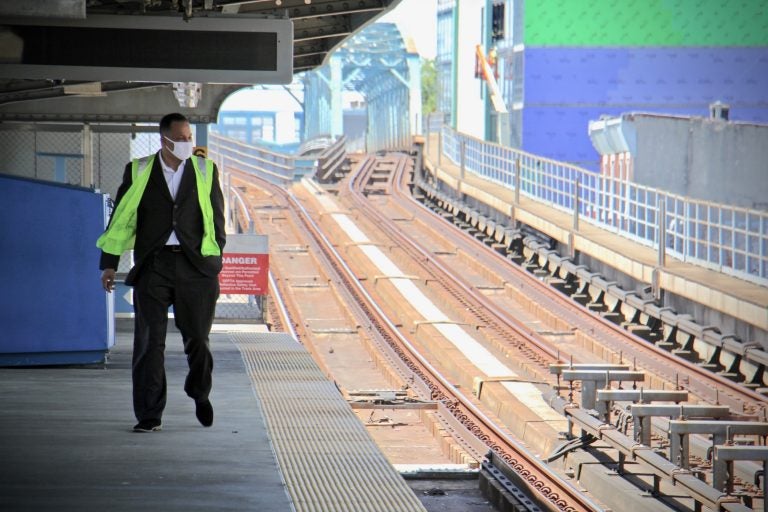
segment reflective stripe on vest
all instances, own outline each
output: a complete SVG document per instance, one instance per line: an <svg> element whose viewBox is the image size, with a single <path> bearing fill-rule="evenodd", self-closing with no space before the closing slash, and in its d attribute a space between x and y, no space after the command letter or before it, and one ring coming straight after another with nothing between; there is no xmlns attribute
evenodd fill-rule
<svg viewBox="0 0 768 512"><path fill-rule="evenodd" d="M153 163L156 155L139 159L133 159L132 164L132 184L121 199L114 212L107 229L98 239L96 245L106 253L119 256L125 251L134 247L137 224L137 210L150 176ZM221 251L216 241L213 214L213 209L210 198L213 182L213 161L199 157L193 157L192 161L195 172L198 195L198 200L202 214L204 232L201 248L201 252L203 256L221 255ZM197 159L205 160L204 170L202 173Z"/></svg>
<svg viewBox="0 0 768 512"><path fill-rule="evenodd" d="M197 186L198 198L203 219L204 232L201 247L201 252L203 256L217 256L221 254L221 251L216 240L213 209L210 198L213 182L213 161L202 157L198 157L192 156L192 161L195 171L197 179ZM204 171L202 174L199 166L201 160L205 163Z"/></svg>
<svg viewBox="0 0 768 512"><path fill-rule="evenodd" d="M143 169L139 172L140 159L134 159L132 163L132 183L118 204L111 218L108 228L98 239L96 245L106 253L119 256L125 251L134 247L137 219L137 210L148 181L155 156L151 155Z"/></svg>

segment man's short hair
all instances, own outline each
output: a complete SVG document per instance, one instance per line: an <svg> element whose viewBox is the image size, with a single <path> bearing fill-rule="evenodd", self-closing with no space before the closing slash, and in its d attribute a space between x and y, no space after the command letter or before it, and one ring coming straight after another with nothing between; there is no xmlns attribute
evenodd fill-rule
<svg viewBox="0 0 768 512"><path fill-rule="evenodd" d="M170 130L171 124L175 122L189 122L187 118L183 115L179 113L171 113L164 116L161 120L159 124L159 130L161 134L167 134Z"/></svg>

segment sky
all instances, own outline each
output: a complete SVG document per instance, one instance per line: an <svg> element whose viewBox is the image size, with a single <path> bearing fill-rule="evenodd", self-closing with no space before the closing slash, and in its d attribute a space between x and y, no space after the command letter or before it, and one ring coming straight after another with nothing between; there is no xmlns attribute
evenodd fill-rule
<svg viewBox="0 0 768 512"><path fill-rule="evenodd" d="M396 23L404 38L411 37L414 42L419 53L423 58L432 59L436 54L436 22L437 0L403 0L391 11L376 21ZM295 109L295 101L286 93L279 90L270 94L260 90L251 88L241 90L227 98L221 110L247 110L251 109L262 110L267 110L274 107L277 101L285 109ZM296 93L301 97L301 92Z"/></svg>
<svg viewBox="0 0 768 512"><path fill-rule="evenodd" d="M377 20L396 23L404 38L411 37L414 41L418 51L423 58L432 59L436 56L436 32L437 0L402 0L393 10Z"/></svg>

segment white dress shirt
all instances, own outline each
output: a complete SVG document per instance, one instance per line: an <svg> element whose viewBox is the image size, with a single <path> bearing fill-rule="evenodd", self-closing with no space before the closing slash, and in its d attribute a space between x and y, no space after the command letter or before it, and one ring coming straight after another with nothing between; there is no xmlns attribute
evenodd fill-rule
<svg viewBox="0 0 768 512"><path fill-rule="evenodd" d="M160 158L163 174L166 182L168 186L171 197L175 200L183 174L186 161L182 161L179 165L178 170L173 170L173 168L166 164L161 154ZM175 231L172 231L165 245L179 245L180 243L176 235Z"/></svg>

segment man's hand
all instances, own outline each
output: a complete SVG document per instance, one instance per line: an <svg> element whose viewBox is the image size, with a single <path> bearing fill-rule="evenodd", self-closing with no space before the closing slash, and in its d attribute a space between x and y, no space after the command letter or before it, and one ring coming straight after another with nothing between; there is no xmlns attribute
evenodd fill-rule
<svg viewBox="0 0 768 512"><path fill-rule="evenodd" d="M115 269L104 269L101 276L101 280L103 288L110 294L114 288L114 284L116 272Z"/></svg>

